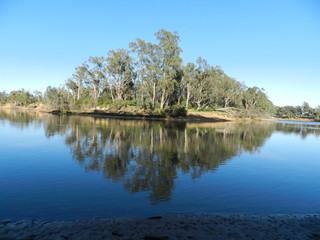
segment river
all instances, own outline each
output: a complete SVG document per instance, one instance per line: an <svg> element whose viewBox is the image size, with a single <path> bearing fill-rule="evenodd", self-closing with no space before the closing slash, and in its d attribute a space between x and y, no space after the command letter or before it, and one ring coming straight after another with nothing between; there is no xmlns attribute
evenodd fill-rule
<svg viewBox="0 0 320 240"><path fill-rule="evenodd" d="M254 122L194 123L184 123L160 121L120 120L115 119L44 114L13 111L0 111L0 218L21 219L41 219L54 220L103 217L152 216L174 213L253 214L262 215L288 213L293 214L320 213L320 123L258 121Z"/></svg>

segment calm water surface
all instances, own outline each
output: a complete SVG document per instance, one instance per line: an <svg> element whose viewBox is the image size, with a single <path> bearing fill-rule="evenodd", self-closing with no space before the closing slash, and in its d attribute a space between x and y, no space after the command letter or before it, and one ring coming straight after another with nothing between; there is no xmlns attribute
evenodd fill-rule
<svg viewBox="0 0 320 240"><path fill-rule="evenodd" d="M107 217L150 216L171 213L228 213L267 214L290 213L300 214L311 213L320 213L320 125L314 123L276 122L191 124L177 123L119 120L72 116L59 116L0 111L0 218L20 219L31 218L52 220L61 219L91 218L95 216Z"/></svg>

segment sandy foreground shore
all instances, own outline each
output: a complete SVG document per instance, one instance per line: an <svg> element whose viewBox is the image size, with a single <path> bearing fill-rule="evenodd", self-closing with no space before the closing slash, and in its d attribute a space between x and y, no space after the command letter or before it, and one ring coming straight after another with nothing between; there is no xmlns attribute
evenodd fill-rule
<svg viewBox="0 0 320 240"><path fill-rule="evenodd" d="M132 217L132 218L111 219L95 218L91 220L61 221L40 221L30 220L15 222L8 220L4 220L0 221L0 240L36 240L40 239L51 240L81 240L110 239L114 240L133 239L151 240L200 239L235 239L240 240L244 239L249 240L255 239L286 240L291 240L320 239L320 215L304 215L300 216L292 215L256 216L236 215L216 215L195 214L191 215L168 215L145 218Z"/></svg>

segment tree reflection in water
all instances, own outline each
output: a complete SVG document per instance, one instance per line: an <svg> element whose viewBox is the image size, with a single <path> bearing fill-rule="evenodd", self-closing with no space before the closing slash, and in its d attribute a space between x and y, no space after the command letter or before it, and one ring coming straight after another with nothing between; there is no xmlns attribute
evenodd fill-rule
<svg viewBox="0 0 320 240"><path fill-rule="evenodd" d="M129 121L109 119L101 119L73 117L71 118L60 116L58 122L49 122L47 128L52 132L52 125L56 126L58 123L57 133L64 134L66 144L70 147L73 157L88 171L101 171L104 177L119 182L123 182L125 190L134 193L149 190L152 203L156 204L162 201L167 201L171 199L171 192L174 187L174 181L178 176L178 169L185 173L190 173L192 178L198 178L207 171L214 171L227 160L244 151L256 151L272 133L275 128L275 123L227 124L229 123L208 124L204 126L193 124L189 126L185 123L137 121ZM65 126L65 130L61 132L61 125Z"/></svg>
<svg viewBox="0 0 320 240"><path fill-rule="evenodd" d="M59 134L65 139L65 143L70 149L73 157L88 171L98 171L103 173L104 178L123 183L125 189L131 193L150 191L150 201L154 204L171 199L171 193L174 188L174 183L180 169L183 173L189 173L192 178L199 178L203 173L215 170L229 159L245 151L252 152L259 150L274 131L299 134L303 137L311 133L319 135L319 126L311 128L303 126L299 128L273 122L224 123L190 124L175 122L122 120L103 118L82 117L76 116L31 115L27 113L15 114L1 111L0 119L7 119L16 126L26 126L34 122L43 124L46 136L50 137Z"/></svg>

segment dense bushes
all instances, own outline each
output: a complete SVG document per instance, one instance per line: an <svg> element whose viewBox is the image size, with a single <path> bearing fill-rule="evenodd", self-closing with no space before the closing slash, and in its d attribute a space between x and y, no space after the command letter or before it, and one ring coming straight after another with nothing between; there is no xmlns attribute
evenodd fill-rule
<svg viewBox="0 0 320 240"><path fill-rule="evenodd" d="M175 105L164 109L164 111L163 111L166 116L175 117L186 117L187 115L187 111L185 107L177 105Z"/></svg>
<svg viewBox="0 0 320 240"><path fill-rule="evenodd" d="M319 119L320 117L320 106L319 106L316 108L311 108L308 103L304 102L301 106L289 106L277 107L276 110L276 117L283 118L300 118Z"/></svg>

